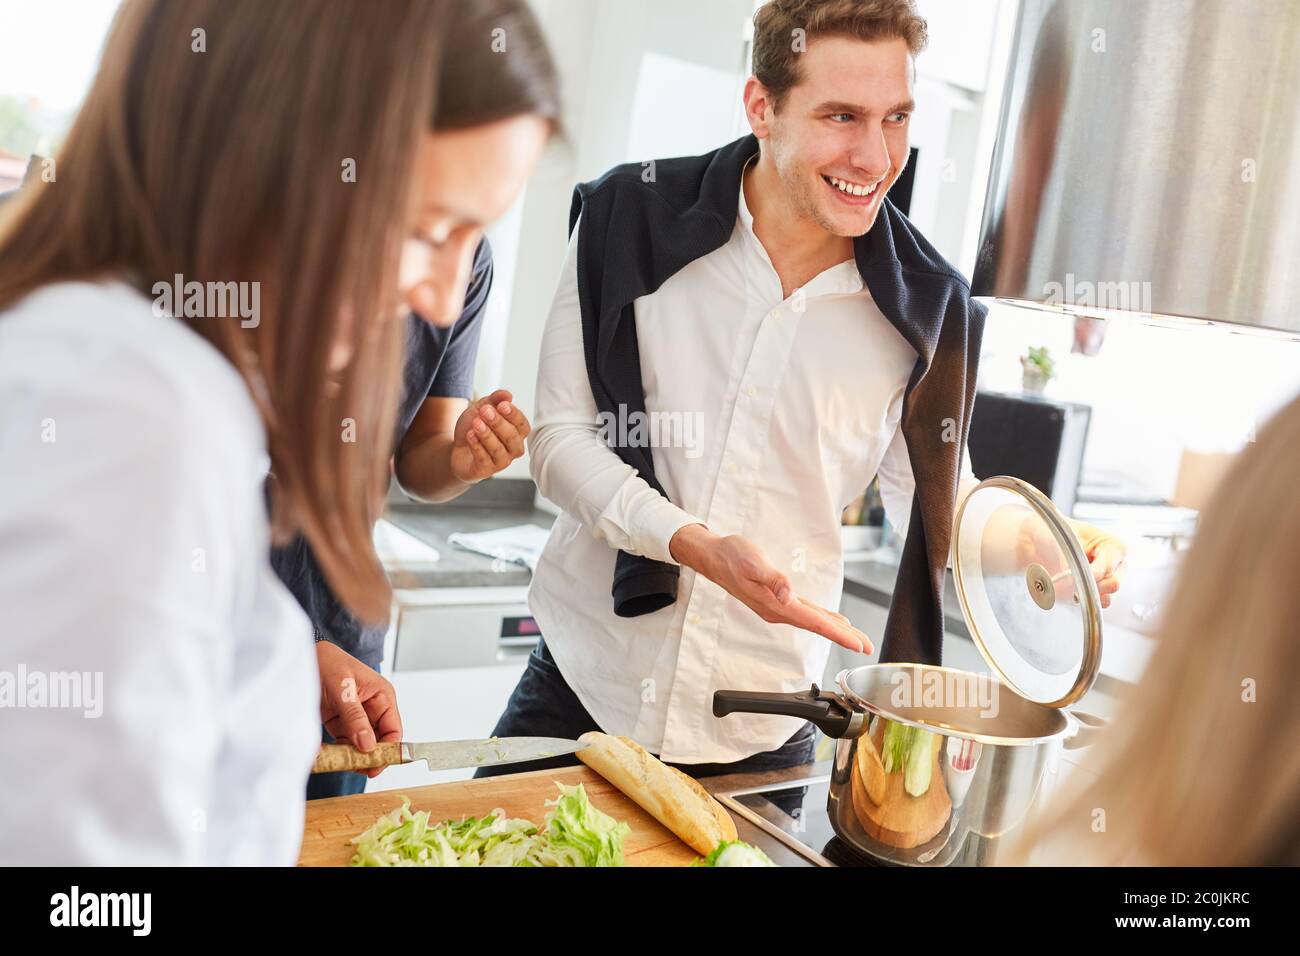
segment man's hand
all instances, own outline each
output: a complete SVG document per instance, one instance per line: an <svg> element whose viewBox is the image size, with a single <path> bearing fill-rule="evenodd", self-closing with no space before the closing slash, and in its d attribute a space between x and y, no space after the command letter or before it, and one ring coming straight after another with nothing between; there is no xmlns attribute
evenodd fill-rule
<svg viewBox="0 0 1300 956"><path fill-rule="evenodd" d="M450 459L452 474L462 482L473 483L489 477L503 470L514 460L522 457L525 451L524 441L532 428L521 410L512 403L512 395L508 390L499 389L490 395L470 404L456 422Z"/></svg>
<svg viewBox="0 0 1300 956"><path fill-rule="evenodd" d="M318 641L316 647L321 686L320 721L335 739L347 741L363 753L373 750L377 742L400 741L402 737L402 725L393 685L378 673L330 642ZM376 777L385 768L372 768L363 772L369 777Z"/></svg>
<svg viewBox="0 0 1300 956"><path fill-rule="evenodd" d="M717 584L769 623L786 624L812 632L856 652L871 653L872 645L866 635L852 626L844 616L811 603L796 595L787 576L770 564L760 549L746 538L736 535L719 537L699 523L680 528L670 540L670 553L674 559Z"/></svg>

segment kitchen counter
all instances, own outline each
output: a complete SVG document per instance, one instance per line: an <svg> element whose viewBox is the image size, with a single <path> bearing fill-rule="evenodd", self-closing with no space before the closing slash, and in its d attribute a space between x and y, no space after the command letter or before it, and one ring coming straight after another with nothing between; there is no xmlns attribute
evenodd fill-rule
<svg viewBox="0 0 1300 956"><path fill-rule="evenodd" d="M482 483L451 503L433 505L414 502L397 492L390 494L386 520L438 550L440 556L436 565L427 569L393 573L396 588L429 588L527 586L532 574L522 565L503 562L450 545L446 538L455 532L476 532L529 523L549 529L556 516L533 505L534 485L526 479L493 479ZM1137 681L1155 645L1153 638L1105 619L1102 671L1097 681L1100 689L1112 694ZM891 604L897 566L876 558L850 557L845 563L844 593L886 610ZM944 597L945 631L953 636L970 642L970 634L960 609L951 572L947 572Z"/></svg>
<svg viewBox="0 0 1300 956"><path fill-rule="evenodd" d="M534 485L526 479L492 479L476 485L455 501L441 504L430 504L411 501L399 492L391 493L384 519L437 550L440 557L435 566L415 571L404 570L392 574L394 586L402 588L527 586L532 575L524 565L499 561L449 544L448 537L456 532L475 533L524 524L533 524L549 529L556 516L533 505Z"/></svg>
<svg viewBox="0 0 1300 956"><path fill-rule="evenodd" d="M831 773L830 760L817 763L809 763L786 769L759 772L730 774L699 778L698 782L711 794L761 787L766 788L778 784Z"/></svg>
<svg viewBox="0 0 1300 956"><path fill-rule="evenodd" d="M897 566L880 560L861 559L845 561L844 569L844 592L871 603L887 607L891 604L893 591L898 570ZM970 635L960 609L951 572L946 573L944 599L945 631L969 639Z"/></svg>

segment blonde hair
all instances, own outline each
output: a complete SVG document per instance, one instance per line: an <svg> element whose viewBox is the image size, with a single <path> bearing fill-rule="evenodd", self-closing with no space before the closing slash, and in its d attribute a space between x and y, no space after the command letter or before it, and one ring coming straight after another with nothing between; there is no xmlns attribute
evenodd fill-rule
<svg viewBox="0 0 1300 956"><path fill-rule="evenodd" d="M1300 632L1300 496L1294 487L1300 470L1300 401L1298 397L1276 415L1239 457L1204 510L1183 569L1163 609L1155 654L1098 749L1099 775L1032 825L1012 862L1202 866L1300 864Z"/></svg>

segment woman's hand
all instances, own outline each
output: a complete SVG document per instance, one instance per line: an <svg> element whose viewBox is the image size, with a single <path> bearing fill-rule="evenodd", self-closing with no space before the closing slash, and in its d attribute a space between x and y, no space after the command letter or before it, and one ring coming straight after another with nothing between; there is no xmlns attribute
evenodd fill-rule
<svg viewBox="0 0 1300 956"><path fill-rule="evenodd" d="M1071 519L1067 519L1090 563L1090 567L1097 584L1103 608L1111 604L1111 595L1119 589L1122 576L1122 567L1127 554L1127 545L1122 539L1095 526Z"/></svg>
<svg viewBox="0 0 1300 956"><path fill-rule="evenodd" d="M1034 563L1042 565L1053 578L1057 597L1074 596L1074 584L1068 571L1065 554L1046 524L1037 515L1021 513L1017 508L1007 513L1013 514L1020 523L1016 532L1016 554L1020 569ZM1097 585L1102 608L1111 606L1111 596L1119 589L1127 547L1123 540L1092 525L1066 518L1090 564L1090 568Z"/></svg>
<svg viewBox="0 0 1300 956"><path fill-rule="evenodd" d="M327 731L338 740L349 742L361 752L370 752L378 742L398 741L402 740L402 725L392 684L374 670L328 641L317 641L316 648L321 688L320 719ZM372 778L378 775L384 768L373 768L362 772Z"/></svg>

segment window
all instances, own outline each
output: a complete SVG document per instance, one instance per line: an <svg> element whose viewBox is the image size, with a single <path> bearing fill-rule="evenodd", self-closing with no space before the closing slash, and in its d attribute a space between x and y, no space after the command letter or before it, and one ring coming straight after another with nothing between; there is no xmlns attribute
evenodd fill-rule
<svg viewBox="0 0 1300 956"><path fill-rule="evenodd" d="M52 155L61 143L92 80L116 5L112 0L42 0L36 3L18 2L0 4L0 192L17 187L32 154Z"/></svg>

